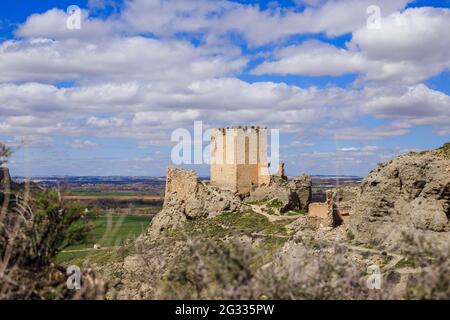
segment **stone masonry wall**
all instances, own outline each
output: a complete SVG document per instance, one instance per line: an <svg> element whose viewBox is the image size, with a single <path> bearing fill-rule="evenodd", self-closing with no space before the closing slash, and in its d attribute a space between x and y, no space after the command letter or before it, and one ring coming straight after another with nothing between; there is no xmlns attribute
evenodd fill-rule
<svg viewBox="0 0 450 320"><path fill-rule="evenodd" d="M221 188L241 193L245 193L262 184L269 182L269 177L263 175L268 167L267 158L267 131L265 128L253 127L246 127L234 126L236 127L221 128L213 130L211 137L211 183Z"/></svg>

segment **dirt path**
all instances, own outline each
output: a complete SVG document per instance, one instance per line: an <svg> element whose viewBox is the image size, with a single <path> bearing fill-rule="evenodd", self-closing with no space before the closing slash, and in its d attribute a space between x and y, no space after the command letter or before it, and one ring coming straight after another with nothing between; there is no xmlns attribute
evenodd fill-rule
<svg viewBox="0 0 450 320"><path fill-rule="evenodd" d="M64 250L60 252L64 253L80 252L91 251L99 251L103 250L116 249L121 248L118 246L113 246L109 247L103 247L98 249L90 248L75 249L71 250Z"/></svg>
<svg viewBox="0 0 450 320"><path fill-rule="evenodd" d="M253 235L252 236L263 238L270 237L278 238L283 239L288 239L292 237L288 235L272 234L268 234L256 232L251 234Z"/></svg>
<svg viewBox="0 0 450 320"><path fill-rule="evenodd" d="M395 267L404 257L404 256L398 254L387 252L386 253L387 255L393 257L393 258L389 263L384 266L384 269L390 269ZM361 246L350 245L348 244L343 243L342 245L343 245L352 250L364 252L368 252L372 253L381 254L384 252L376 249L368 248Z"/></svg>
<svg viewBox="0 0 450 320"><path fill-rule="evenodd" d="M267 207L263 206L257 205L250 205L250 206L253 211L266 217L271 222L287 220L294 220L300 216L281 216L283 215L278 216L269 214L262 209Z"/></svg>

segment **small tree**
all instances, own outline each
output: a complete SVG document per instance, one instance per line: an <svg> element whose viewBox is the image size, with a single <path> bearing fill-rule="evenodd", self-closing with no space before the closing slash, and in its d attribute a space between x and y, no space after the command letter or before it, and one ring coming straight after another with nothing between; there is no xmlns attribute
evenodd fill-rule
<svg viewBox="0 0 450 320"><path fill-rule="evenodd" d="M7 214L0 225L0 287L0 299L49 299L72 297L74 293L67 289L65 285L66 277L65 270L56 261L57 254L70 245L83 240L91 229L91 225L84 215L81 205L76 203L65 203L58 191L44 191L34 195L32 200L29 204L21 203L9 207ZM94 278L93 282L86 281L81 295L77 292L78 298L89 297L102 298L104 293L104 283L97 283ZM95 290L101 289L101 294Z"/></svg>
<svg viewBox="0 0 450 320"><path fill-rule="evenodd" d="M28 241L29 255L30 260L26 263L41 265L47 265L52 262L58 253L65 248L77 242L83 241L86 237L91 228L90 223L84 218L81 204L75 203L64 203L59 193L55 191L46 191L37 194L34 205L32 223L26 232Z"/></svg>

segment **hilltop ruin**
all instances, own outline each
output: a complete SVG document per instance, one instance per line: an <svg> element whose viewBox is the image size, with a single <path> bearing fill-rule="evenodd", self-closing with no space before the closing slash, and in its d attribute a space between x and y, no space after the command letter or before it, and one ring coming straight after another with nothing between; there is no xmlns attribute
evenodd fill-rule
<svg viewBox="0 0 450 320"><path fill-rule="evenodd" d="M186 170L169 167L167 173L166 192L163 209L154 219L151 230L157 234L166 229L174 228L184 221L193 219L215 217L225 212L234 212L238 213L257 209L266 213L280 216L301 214L325 228L335 228L341 225L349 226L352 233L360 240L382 242L393 236L385 236L382 231L391 230L385 225L394 226L394 235L399 226L391 223L403 217L402 227L410 226L412 230L431 230L437 232L444 232L449 230L450 207L448 157L441 151L432 151L422 154L408 154L381 165L364 180L361 187L342 186L326 191L327 201L323 203L311 203L312 195L312 181L308 174L288 179L284 172L284 164L279 164L277 175L269 175L267 156L267 129L259 127L245 127L235 126L213 130L211 141L211 181L200 181L193 170ZM383 220L384 228L372 228L379 225Z"/></svg>
<svg viewBox="0 0 450 320"><path fill-rule="evenodd" d="M198 179L195 171L169 167L166 174L166 186L163 210L154 218L151 229L151 233L158 234L164 230L175 228L183 221L207 217L214 217L224 212L241 212L252 209L252 205L257 204L268 205L268 210L282 214L293 211L297 214L307 214L312 195L312 184L310 176L304 175L288 180L284 172L284 164L279 164L277 174L270 176L269 169L270 164L267 159L267 128L253 126L249 127L235 126L231 127L214 129L211 136L211 181L202 181Z"/></svg>

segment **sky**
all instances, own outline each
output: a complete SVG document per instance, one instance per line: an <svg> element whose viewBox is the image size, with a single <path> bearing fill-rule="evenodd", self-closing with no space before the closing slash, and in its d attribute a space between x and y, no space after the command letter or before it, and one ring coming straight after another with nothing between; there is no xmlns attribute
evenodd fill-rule
<svg viewBox="0 0 450 320"><path fill-rule="evenodd" d="M234 125L259 125L280 131L280 154L288 175L317 174L365 175L377 165L402 153L435 148L450 140L450 1L364 0L217 1L201 0L1 0L0 5L0 139L15 151L8 164L13 176L74 175L163 176L167 166L171 164L171 151L176 143L170 140L175 129L187 129L193 133L194 121L201 121L204 129ZM200 175L208 176L208 165L188 165ZM81 11L67 10L75 4Z"/></svg>

